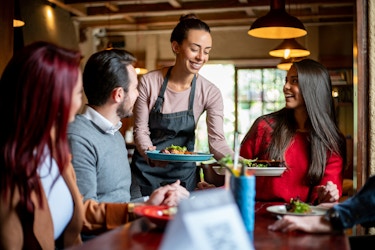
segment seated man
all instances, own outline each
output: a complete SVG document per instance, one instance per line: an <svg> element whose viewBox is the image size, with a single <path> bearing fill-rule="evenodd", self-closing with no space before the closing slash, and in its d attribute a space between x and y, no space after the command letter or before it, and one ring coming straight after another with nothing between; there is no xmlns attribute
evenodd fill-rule
<svg viewBox="0 0 375 250"><path fill-rule="evenodd" d="M130 202L145 202L152 205L166 204L172 206L176 206L180 199L189 197L189 193L186 189L179 185L179 181L160 188L151 194L150 198L141 196L138 185L133 181L127 155L127 151L124 139L119 130L122 118L132 115L133 104L138 96L137 85L137 76L132 63L136 60L131 54L123 50L114 49L101 51L94 54L88 60L83 73L83 87L88 100L86 111L82 115L77 115L75 121L70 124L68 131L68 136L73 156L72 161L76 173L78 187L84 198L86 213L86 218L83 229L84 233L95 234L118 226L128 221L133 206Z"/></svg>

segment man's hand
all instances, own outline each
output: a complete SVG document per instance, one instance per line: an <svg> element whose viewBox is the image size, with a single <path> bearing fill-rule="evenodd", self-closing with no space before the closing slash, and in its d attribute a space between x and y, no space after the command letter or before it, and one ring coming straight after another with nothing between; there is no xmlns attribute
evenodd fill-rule
<svg viewBox="0 0 375 250"><path fill-rule="evenodd" d="M175 183L168 185L160 187L154 191L151 195L149 199L146 203L149 205L160 205L177 206L182 199L186 199L189 198L190 194L185 188L180 185L180 180L177 180Z"/></svg>

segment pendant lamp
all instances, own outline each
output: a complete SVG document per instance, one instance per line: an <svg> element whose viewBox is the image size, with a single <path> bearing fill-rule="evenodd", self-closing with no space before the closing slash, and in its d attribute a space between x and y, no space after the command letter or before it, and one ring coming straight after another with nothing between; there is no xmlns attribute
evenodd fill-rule
<svg viewBox="0 0 375 250"><path fill-rule="evenodd" d="M25 23L22 19L20 13L19 1L15 0L14 3L14 14L13 23L13 27L21 27L25 25Z"/></svg>
<svg viewBox="0 0 375 250"><path fill-rule="evenodd" d="M288 71L292 65L294 61L295 62L303 59L304 58L291 58L285 59L283 58L277 66L278 69L284 70Z"/></svg>
<svg viewBox="0 0 375 250"><path fill-rule="evenodd" d="M135 70L137 74L138 75L142 75L147 73L149 71L147 69L142 67L137 67L136 65Z"/></svg>
<svg viewBox="0 0 375 250"><path fill-rule="evenodd" d="M21 20L15 19L13 19L13 27L21 27L25 25L25 22Z"/></svg>
<svg viewBox="0 0 375 250"><path fill-rule="evenodd" d="M281 57L287 59L287 58L300 57L305 57L310 55L310 51L305 48L301 45L294 39L284 39L284 41L279 45L275 48L269 52L270 55L276 57Z"/></svg>
<svg viewBox="0 0 375 250"><path fill-rule="evenodd" d="M248 32L249 35L260 38L273 39L284 39L300 37L305 36L307 32L304 26L300 20L293 16L287 13L285 9L285 0L270 0L270 11L266 15L259 18L252 24Z"/></svg>

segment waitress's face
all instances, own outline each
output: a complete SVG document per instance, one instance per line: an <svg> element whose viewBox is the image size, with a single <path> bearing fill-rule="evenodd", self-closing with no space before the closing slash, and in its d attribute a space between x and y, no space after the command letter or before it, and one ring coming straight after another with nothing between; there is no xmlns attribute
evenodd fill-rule
<svg viewBox="0 0 375 250"><path fill-rule="evenodd" d="M211 35L209 32L202 30L198 30L192 29L187 32L187 36L185 40L180 45L175 42L172 44L174 52L176 53L176 62L184 67L187 72L195 74L199 71L204 64L208 61L209 57L209 53L212 47L212 40Z"/></svg>
<svg viewBox="0 0 375 250"><path fill-rule="evenodd" d="M69 122L70 122L74 121L76 113L77 113L80 108L82 104L82 94L83 90L82 85L82 74L80 70L79 71L78 78L74 88L73 87L72 95L72 99L69 116Z"/></svg>
<svg viewBox="0 0 375 250"><path fill-rule="evenodd" d="M288 72L285 83L283 89L286 105L285 107L291 109L296 109L301 107L305 108L305 103L302 95L300 91L299 83L298 78L298 74L297 70L293 65Z"/></svg>

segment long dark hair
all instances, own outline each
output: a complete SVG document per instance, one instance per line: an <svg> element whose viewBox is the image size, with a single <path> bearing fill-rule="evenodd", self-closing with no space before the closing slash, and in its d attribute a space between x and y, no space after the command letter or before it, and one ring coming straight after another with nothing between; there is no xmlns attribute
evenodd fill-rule
<svg viewBox="0 0 375 250"><path fill-rule="evenodd" d="M56 160L61 174L70 159L69 146L66 133L69 120L71 102L73 89L77 82L81 56L79 52L62 48L46 42L37 42L23 48L10 60L3 73L0 83L2 90L0 94L0 108L4 122L1 123L0 147L2 153L0 159L0 186L3 199L10 193L12 198L16 188L19 192L21 204L29 211L33 211L33 206L31 200L31 192L35 191L39 199L40 205L42 205L41 188L37 171L38 167L45 159L45 153L46 147ZM54 129L56 138L51 137L51 129Z"/></svg>
<svg viewBox="0 0 375 250"><path fill-rule="evenodd" d="M179 23L176 25L171 34L170 40L171 44L174 40L175 41L179 44L183 44L181 43L187 38L187 34L189 30L193 29L198 30L203 30L209 33L210 33L210 29L208 25L197 17L195 14L188 14L180 17Z"/></svg>
<svg viewBox="0 0 375 250"><path fill-rule="evenodd" d="M308 115L308 125L309 131L308 139L310 143L309 147L310 165L307 177L307 181L309 185L315 185L319 183L323 176L325 169L327 158L327 154L337 154L342 156L345 163L345 141L337 125L333 100L332 95L332 87L330 77L328 71L322 64L310 59L305 59L301 61L295 62L292 65L297 69L298 77L299 87L303 97ZM270 115L275 118L274 129L269 149L270 159L282 159L286 149L297 129L294 114L294 110L285 108Z"/></svg>

